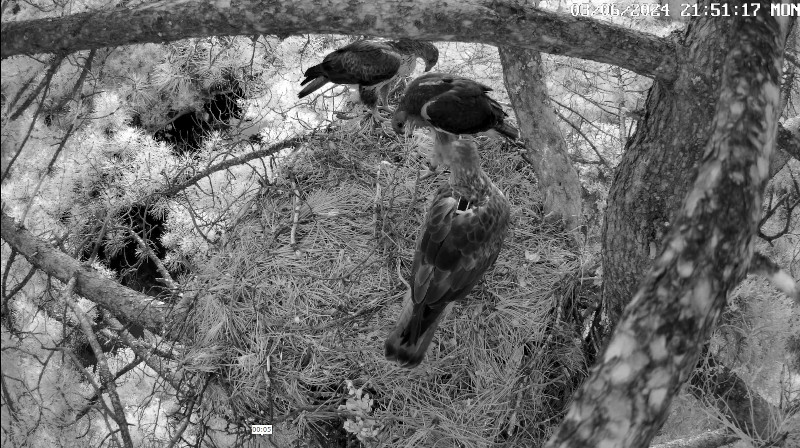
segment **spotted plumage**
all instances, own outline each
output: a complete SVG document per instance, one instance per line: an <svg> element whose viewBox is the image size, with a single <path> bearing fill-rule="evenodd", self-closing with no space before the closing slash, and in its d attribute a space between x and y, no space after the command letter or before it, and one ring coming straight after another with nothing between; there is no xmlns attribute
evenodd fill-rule
<svg viewBox="0 0 800 448"><path fill-rule="evenodd" d="M407 368L413 368L422 361L440 321L454 302L465 298L498 256L509 224L510 206L503 194L492 182L481 168L476 146L472 142L457 140L442 155L442 161L450 165L451 175L448 183L440 187L430 207L417 242L410 279L411 288L407 294L397 325L385 342L385 357Z"/></svg>
<svg viewBox="0 0 800 448"><path fill-rule="evenodd" d="M435 131L434 154L435 159L444 146L451 144L459 135L495 131L512 140L516 140L519 135L518 130L506 121L507 115L498 102L487 95L491 88L467 78L441 73L426 73L413 80L408 86L393 116L392 125L395 132L399 134L418 126L429 127Z"/></svg>
<svg viewBox="0 0 800 448"><path fill-rule="evenodd" d="M306 69L305 78L301 85L305 86L298 94L299 98L305 97L328 83L358 85L363 102L373 110L373 115L377 114L377 107L380 99L386 105L390 86L394 80L410 75L414 70L417 58L422 58L425 62L425 71L429 71L438 62L438 49L429 42L401 39L397 41L377 41L367 40L357 41L328 54L321 63Z"/></svg>

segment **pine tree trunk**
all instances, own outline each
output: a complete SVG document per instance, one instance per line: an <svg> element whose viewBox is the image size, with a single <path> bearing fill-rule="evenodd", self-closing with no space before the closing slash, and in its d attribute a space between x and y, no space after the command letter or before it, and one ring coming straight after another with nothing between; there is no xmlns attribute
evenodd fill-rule
<svg viewBox="0 0 800 448"><path fill-rule="evenodd" d="M677 81L668 84L655 79L647 97L645 115L627 144L610 189L602 238L604 279L603 301L611 323L618 322L623 309L631 299L638 285L661 247L662 241L697 174L697 165L708 137L716 103L722 61L729 45L730 21L707 17L698 17L690 23L685 36L678 39L680 68Z"/></svg>
<svg viewBox="0 0 800 448"><path fill-rule="evenodd" d="M573 166L567 150L566 143L562 136L549 98L542 66L541 54L537 51L513 47L500 47L499 50L506 87L516 114L522 138L525 142L528 159L533 162L533 168L537 175L540 189L544 192L544 214L563 220L567 230L576 230L580 224L581 210L581 190L577 172Z"/></svg>
<svg viewBox="0 0 800 448"><path fill-rule="evenodd" d="M603 362L596 367L575 398L564 420L547 447L611 446L621 448L646 446L666 419L671 401L694 369L700 353L726 303L728 293L744 278L751 261L770 158L777 136L780 96L779 92L784 40L789 21L769 16L769 3L761 2L761 13L756 17L717 18L714 22L699 20L689 26L684 56L691 63L684 71L694 73L688 79L682 71L674 86L656 83L650 93L646 117L628 149L623 166L615 179L614 197L621 202L609 216L612 241L626 242L618 232L620 224L642 237L640 226L664 232L657 227L671 224L662 248L657 250L653 265L628 305L603 356ZM687 190L683 202L660 213L632 202L645 199L642 186L653 180L653 193L663 206L677 201L665 194ZM685 179L684 187L668 187L650 171L651 164L656 164L675 180ZM679 95L681 90L706 84L703 96L692 100ZM640 250L659 241L647 233L644 240L633 242ZM626 206L636 213L629 222L617 213ZM629 265L620 259L618 247L609 261ZM680 168L690 168L694 175L687 179ZM703 51L709 48L722 50L723 38L728 51ZM711 111L705 118L695 114L704 109ZM675 115L677 110L693 113L686 116ZM645 216L657 220L654 224L642 220ZM619 184L626 181L630 196ZM678 159L692 154L690 161ZM650 265L648 256L641 261Z"/></svg>

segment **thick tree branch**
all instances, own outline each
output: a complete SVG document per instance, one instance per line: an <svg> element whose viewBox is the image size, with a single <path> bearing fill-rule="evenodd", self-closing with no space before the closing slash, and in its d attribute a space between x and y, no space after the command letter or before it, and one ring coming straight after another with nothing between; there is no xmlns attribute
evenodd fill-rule
<svg viewBox="0 0 800 448"><path fill-rule="evenodd" d="M166 321L169 309L167 304L122 286L116 282L103 276L92 269L84 266L80 262L58 250L36 237L27 230L17 225L11 217L2 211L2 219L0 223L0 235L4 241L21 254L32 264L46 273L66 283L74 276L76 277L75 292L111 311L117 316L138 324L158 334Z"/></svg>
<svg viewBox="0 0 800 448"><path fill-rule="evenodd" d="M602 363L591 370L592 374L576 396L564 420L546 447L612 446L620 448L646 446L666 419L671 401L694 369L704 341L709 337L718 317L726 304L727 295L745 276L752 257L753 242L761 212L762 196L768 173L768 162L776 139L780 98L779 89L786 20L773 18L765 11L758 17L731 17L732 30L729 50L724 60L718 101L697 178L685 199L660 253L628 306L604 354ZM762 2L761 9L769 12L769 4Z"/></svg>
<svg viewBox="0 0 800 448"><path fill-rule="evenodd" d="M501 47L499 51L506 87L517 118L522 138L526 143L527 150L526 159L530 161L539 181L539 185L544 195L544 213L562 221L567 231L577 231L581 223L581 189L577 172L572 164L564 139L558 127L556 117L549 99L540 53L529 49Z"/></svg>
<svg viewBox="0 0 800 448"><path fill-rule="evenodd" d="M390 0L290 0L269 2L250 0L208 2L204 0L150 2L131 9L119 8L23 22L3 22L0 35L0 57L4 59L15 55L74 51L132 44L166 42L189 38L213 36L270 34L285 36L309 33L334 33L381 36L394 38L406 36L438 41L479 42L499 46L519 46L548 53L587 59L619 66L640 74L668 81L676 76L676 48L669 40L592 19L548 12L530 6L505 4L488 0L467 2L440 0L417 2Z"/></svg>

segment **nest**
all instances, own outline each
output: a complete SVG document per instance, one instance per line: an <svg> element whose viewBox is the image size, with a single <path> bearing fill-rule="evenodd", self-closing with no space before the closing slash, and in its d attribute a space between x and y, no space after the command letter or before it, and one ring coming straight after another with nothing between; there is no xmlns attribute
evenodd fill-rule
<svg viewBox="0 0 800 448"><path fill-rule="evenodd" d="M507 143L478 138L484 168L512 203L512 225L497 263L466 299L442 323L423 363L412 371L399 368L383 359L383 342L399 314L417 236L435 189L447 180L448 172L428 173L423 156L431 144L425 135L402 138L351 121L320 135L283 160L274 184L264 188L257 206L246 211L221 250L213 255L191 286L198 299L187 323L194 347L183 363L187 370L215 374L220 386L210 403L234 417L249 416L254 423L281 423L303 441L316 434L325 446L334 446L334 436L369 446L486 446L507 441L541 443L567 396L553 397L551 391L568 383L570 374L581 368L579 335L556 322L561 299L554 291L573 291L564 282L581 281L574 276L584 262L570 247L570 237L542 220L541 199L532 169Z"/></svg>

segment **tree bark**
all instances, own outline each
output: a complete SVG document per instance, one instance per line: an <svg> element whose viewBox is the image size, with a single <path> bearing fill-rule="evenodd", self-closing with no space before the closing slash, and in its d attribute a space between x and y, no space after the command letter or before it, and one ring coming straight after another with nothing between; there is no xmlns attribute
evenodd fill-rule
<svg viewBox="0 0 800 448"><path fill-rule="evenodd" d="M760 217L762 196L768 173L769 159L776 141L780 99L779 88L785 32L789 21L769 16L769 3L762 3L758 17L717 18L730 32L726 45L730 50L721 54L721 87L697 175L666 238L664 246L625 312L603 356L603 363L597 366L576 396L565 419L546 447L645 447L666 419L671 401L694 369L704 341L708 338L726 302L727 295L746 274L753 251L753 241ZM662 104L648 104L657 109L675 104L667 100ZM700 84L708 81L700 78L693 82Z"/></svg>
<svg viewBox="0 0 800 448"><path fill-rule="evenodd" d="M88 49L143 43L167 42L194 37L271 34L285 36L309 33L335 33L392 37L414 37L428 40L478 42L499 46L519 46L540 51L614 64L643 75L656 77L667 81L675 78L675 44L656 36L588 18L548 12L530 6L504 4L490 0L463 2L440 0L417 2L385 0L299 0L266 2L254 0L223 1L185 0L180 2L165 1L145 4L130 9L118 8L29 21L3 22L0 26L0 58L4 59L15 55L57 52L71 52Z"/></svg>
<svg viewBox="0 0 800 448"><path fill-rule="evenodd" d="M645 116L627 145L610 190L602 235L604 278L604 307L612 324L618 321L623 309L632 297L640 281L660 249L663 238L673 222L682 200L690 189L711 127L719 84L721 63L732 38L729 21L703 16L691 21L684 36L678 38L679 75L674 83L666 83L656 79L648 95ZM787 130L780 127L777 152L773 166L774 170L790 156L800 158L796 125L788 126Z"/></svg>
<svg viewBox="0 0 800 448"><path fill-rule="evenodd" d="M684 36L677 40L680 71L675 83L665 83L655 79L646 99L646 114L627 144L609 192L602 238L604 277L604 306L612 324L617 322L655 256L681 202L688 192L697 173L696 166L709 134L714 110L722 60L729 45L731 21L699 16L690 23Z"/></svg>
<svg viewBox="0 0 800 448"><path fill-rule="evenodd" d="M567 150L566 144L560 131L549 97L542 68L541 54L537 51L527 49L510 47L500 47L499 51L506 87L517 117L517 121L527 150L528 159L533 162L533 168L537 175L541 189L545 195L544 206L545 213L563 221L567 230L576 231L581 222L581 189L577 172L573 166Z"/></svg>
<svg viewBox="0 0 800 448"><path fill-rule="evenodd" d="M24 256L33 265L66 284L74 275L76 279L74 292L98 304L119 318L123 318L127 321L138 324L158 334L164 327L169 311L169 305L120 285L113 280L105 277L71 257L52 247L15 223L13 219L3 212L1 216L0 229L2 239Z"/></svg>

